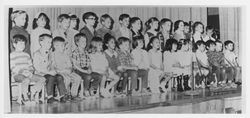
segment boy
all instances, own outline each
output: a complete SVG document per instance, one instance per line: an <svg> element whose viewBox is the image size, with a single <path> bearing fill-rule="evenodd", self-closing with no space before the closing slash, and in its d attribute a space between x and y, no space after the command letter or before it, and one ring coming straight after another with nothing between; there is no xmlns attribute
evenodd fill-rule
<svg viewBox="0 0 250 118"><path fill-rule="evenodd" d="M187 39L191 39L190 26L187 22L184 22L184 34L186 38Z"/></svg>
<svg viewBox="0 0 250 118"><path fill-rule="evenodd" d="M209 26L206 27L206 34L203 39L204 43L205 42L209 40L216 41L212 36L214 32L214 27L209 25Z"/></svg>
<svg viewBox="0 0 250 118"><path fill-rule="evenodd" d="M128 78L129 76L131 79L131 85L132 95L134 95L138 94L138 91L136 91L137 85L137 75L138 77L137 72L138 68L132 63L133 61L132 55L129 50L130 48L130 43L128 38L124 37L120 37L118 40L118 44L120 49L119 49L117 53L118 53L119 56L118 56L121 66L121 68L128 74L123 74L125 75L122 81L122 90L124 91L127 84Z"/></svg>
<svg viewBox="0 0 250 118"><path fill-rule="evenodd" d="M198 71L199 75L197 76L196 74L195 77L197 77L196 80L196 84L198 88L200 87L204 88L204 84L200 82L202 82L202 79L199 77L207 77L211 68L209 65L208 60L208 58L206 52L205 46L205 42L201 40L200 40L196 42L196 44L198 48L195 53L196 58L195 60L197 61L198 65Z"/></svg>
<svg viewBox="0 0 250 118"><path fill-rule="evenodd" d="M52 65L55 69L57 73L58 73L64 77L64 80L67 92L67 95L70 95L70 98L72 98L72 100L78 100L77 93L78 95L78 89L80 85L81 79L81 77L77 74L72 71L72 65L70 57L68 56L64 50L65 48L65 40L61 37L55 37L53 40L52 45L53 43L54 50L52 53L52 58L53 60ZM70 83L72 83L72 86L70 90L70 87Z"/></svg>
<svg viewBox="0 0 250 118"><path fill-rule="evenodd" d="M64 83L64 79L61 75L56 72L54 68L52 68L51 63L52 63L51 56L51 48L52 36L48 34L43 34L39 36L39 43L41 47L41 48L35 52L34 53L33 61L36 75L37 74L43 76L46 78L46 84L47 96L48 100L47 101L48 103L52 103L56 101L57 100L53 97L54 93L54 85L56 84L59 91L59 95L61 96L60 101L61 102L65 102L65 98L66 99L64 95L66 94L66 88Z"/></svg>
<svg viewBox="0 0 250 118"><path fill-rule="evenodd" d="M119 30L118 28L115 32L115 36L117 40L119 37L125 37L131 39L132 39L132 33L128 27L130 18L131 17L127 14L121 14L119 17L119 21L120 25Z"/></svg>
<svg viewBox="0 0 250 118"><path fill-rule="evenodd" d="M13 41L14 51L10 53L10 65L12 81L18 82L22 83L22 94L24 99L23 101L24 103L29 99L27 93L28 95L28 91L29 83L32 82L36 82L35 86L34 84L34 89L31 89L31 101L32 99L33 101L35 93L38 96L41 90L45 83L45 78L44 78L41 76L34 74L33 73L34 69L33 68L32 61L28 53L24 52L25 47L26 43L26 37L18 34L13 36Z"/></svg>
<svg viewBox="0 0 250 118"><path fill-rule="evenodd" d="M104 35L108 33L113 36L114 36L114 32L113 34L112 27L114 26L112 26L114 22L111 16L107 15L109 14L105 14L101 16L100 21L102 25L102 28L98 29L96 32L97 36L102 38L103 39L104 39Z"/></svg>
<svg viewBox="0 0 250 118"><path fill-rule="evenodd" d="M72 53L72 57L74 72L81 76L81 77L84 81L84 93L86 97L89 97L90 95L90 90L89 92L90 85L91 75L91 68L90 63L91 61L88 53L86 49L86 35L82 33L79 33L74 36L74 40L76 47L74 51Z"/></svg>
<svg viewBox="0 0 250 118"><path fill-rule="evenodd" d="M52 33L53 37L54 38L58 36L64 38L65 40L65 50L69 57L71 55L72 47L72 42L69 36L68 37L69 32L68 34L68 29L70 25L70 18L68 14L62 14L58 16L57 19L58 24L59 28L57 29Z"/></svg>
<svg viewBox="0 0 250 118"><path fill-rule="evenodd" d="M233 51L234 49L234 43L232 41L228 40L224 42L225 48L224 54L225 56L226 70L227 73L232 73L229 76L230 80L229 78L228 83L231 84L234 79L235 83L240 84L241 84L241 80L240 78L241 74L240 76L241 69L238 63L237 58L237 57ZM233 84L232 85L233 87Z"/></svg>
<svg viewBox="0 0 250 118"><path fill-rule="evenodd" d="M87 43L87 50L89 47L90 43L92 39L92 38L96 36L96 32L95 27L96 27L98 18L96 14L92 12L87 12L83 14L82 19L85 24L85 25L80 31L80 33L82 33L86 35Z"/></svg>
<svg viewBox="0 0 250 118"><path fill-rule="evenodd" d="M24 51L25 52L29 54L30 54L30 37L29 33L25 30L26 20L28 16L26 12L21 10L16 10L18 11L14 11L11 15L11 19L14 25L14 28L13 26L10 32L10 52L14 51L14 48L12 44L13 44L13 36L17 34L21 34L21 35L25 36L26 40L26 43Z"/></svg>

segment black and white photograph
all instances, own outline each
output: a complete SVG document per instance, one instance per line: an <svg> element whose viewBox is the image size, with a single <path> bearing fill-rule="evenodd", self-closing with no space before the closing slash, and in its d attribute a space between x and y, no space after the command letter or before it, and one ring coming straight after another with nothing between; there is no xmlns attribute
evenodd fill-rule
<svg viewBox="0 0 250 118"><path fill-rule="evenodd" d="M5 5L3 16L5 20L4 29L5 36L4 40L6 59L6 66L4 82L4 104L5 114L77 114L81 115L88 114L236 114L240 115L245 114L246 101L243 100L245 85L244 70L243 47L244 37L243 32L244 24L243 20L244 10L243 6L178 5L68 5Z"/></svg>

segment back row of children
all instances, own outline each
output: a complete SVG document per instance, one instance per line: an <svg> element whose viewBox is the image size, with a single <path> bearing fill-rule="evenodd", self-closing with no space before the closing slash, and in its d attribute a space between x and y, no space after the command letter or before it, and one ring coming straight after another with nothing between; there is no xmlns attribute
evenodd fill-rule
<svg viewBox="0 0 250 118"><path fill-rule="evenodd" d="M34 96L41 91L41 86L45 85L47 90L48 100L49 103L56 101L54 98L54 85L56 84L59 91L59 101L64 102L69 99L78 99L78 89L82 80L84 80L84 94L86 97L93 96L100 96L97 91L100 87L100 95L104 97L113 96L110 92L110 88L115 88L115 95L131 94L135 95L170 91L170 87L166 87L166 83L170 85L169 81L173 75L177 75L177 85L178 91L190 90L190 83L189 79L192 74L192 64L193 60L198 60L199 64L200 75L219 77L219 84L225 84L227 80L230 84L239 71L236 59L237 58L233 52L233 42L229 41L225 41L225 54L220 51L214 50L214 46L222 48L222 43L214 39L210 30L214 29L208 26L206 38L202 38L203 26L201 22L194 23L192 34L187 30L190 28L184 28L185 21L179 20L174 23L174 35L172 35L172 20L164 18L159 22L157 18L152 17L144 24L148 27L144 36L141 32L142 26L141 18L135 17L130 18L128 14L124 14L120 15L119 20L120 27L114 32L111 30L114 23L113 19L107 14L102 15L101 20L102 27L96 31L98 17L94 12L88 12L83 14L82 19L85 25L79 32L78 30L79 20L76 15L60 14L57 19L59 28L51 34L48 16L44 13L38 13L33 20L33 29L30 36L24 27L26 22L27 13L19 10L12 13L12 19L14 26L10 32L11 52L10 56L11 70L13 81L21 82L23 86L23 92L24 101L28 100L28 85L30 81L36 81L35 89L30 93ZM129 77L131 81L130 91L126 91ZM191 51L194 44L197 44L197 50L195 54ZM138 88L138 78L141 78L141 89ZM234 76L227 75L225 78L223 73L233 74ZM209 79L212 86L216 81ZM206 47L208 51L205 50L205 45L204 40L206 40ZM112 81L106 86L107 80ZM197 82L198 88L201 82ZM185 38L189 36L191 40ZM72 83L72 87L70 89L70 83ZM160 25L160 31L158 31Z"/></svg>

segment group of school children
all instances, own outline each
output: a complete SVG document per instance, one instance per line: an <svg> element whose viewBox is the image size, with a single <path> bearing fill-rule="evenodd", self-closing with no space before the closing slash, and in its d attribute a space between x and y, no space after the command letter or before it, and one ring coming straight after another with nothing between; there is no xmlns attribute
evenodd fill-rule
<svg viewBox="0 0 250 118"><path fill-rule="evenodd" d="M102 15L100 19L100 23L102 27L96 30L98 22L98 18L96 14L92 12L87 12L83 14L82 19L85 25L81 30L78 30L80 20L76 15L68 14L62 14L58 16L57 20L59 28L51 32L50 27L50 18L44 13L38 13L34 18L32 26L32 30L29 34L25 28L27 26L26 19L28 16L26 12L18 9L11 14L11 18L13 26L10 32L10 62L11 78L12 82L21 82L22 90L23 103L34 100L39 94L44 85L46 89L47 102L52 103L57 101L61 102L65 102L69 100L81 100L80 96L84 96L85 99L93 97L97 98L102 97L110 97L128 95L136 96L139 95L148 95L154 93L165 93L172 90L175 86L179 92L191 90L192 75L195 79L195 88L204 88L205 84L211 87L224 86L235 87L241 83L240 77L240 67L237 61L237 57L234 53L234 43L228 40L223 43L218 40L213 34L214 27L210 26L206 26L206 34L203 33L204 25L200 22L196 22L191 26L187 23L181 20L176 21L174 25L170 19L164 18L160 21L155 17L150 18L145 24L146 28L145 33L142 33L142 22L139 17L131 17L127 14L120 14L119 19L120 28L112 31L114 21L110 15L106 14ZM32 81L36 84L29 91L29 85ZM56 86L59 96L55 99L55 86ZM80 94L79 89L81 85L84 85L84 90ZM197 67L195 72L194 62L196 61ZM176 77L174 85L171 80ZM174 27L174 33L171 32Z"/></svg>

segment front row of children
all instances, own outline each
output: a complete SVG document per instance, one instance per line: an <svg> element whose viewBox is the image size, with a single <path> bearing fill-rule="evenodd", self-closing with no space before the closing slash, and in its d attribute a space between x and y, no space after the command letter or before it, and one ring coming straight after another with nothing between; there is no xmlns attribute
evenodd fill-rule
<svg viewBox="0 0 250 118"><path fill-rule="evenodd" d="M177 75L177 91L190 90L190 83L189 79L192 74L192 63L195 59L198 64L198 75L201 75L195 80L202 80L201 78L208 78L210 85L215 85L215 83L221 85L226 84L226 80L231 85L233 82L241 80L234 80L234 78L238 78L240 69L237 63L235 54L233 52L233 42L229 41L225 41L225 53L222 53L222 42L214 42L210 40L206 42L207 52L203 41L197 41L197 50L194 55L191 51L192 48L189 40L181 40L180 46L176 40L170 39L167 41L168 45L164 54L160 49L160 40L156 37L152 37L148 45L147 51L143 49L144 45L144 40L139 37L135 37L132 42L133 50L130 52L130 39L123 37L118 38L118 42L113 36L106 34L103 39L98 37L93 37L88 51L86 48L86 34L79 33L74 36L74 40L76 47L70 57L65 53L65 40L61 37L56 37L52 39L52 36L48 34L43 34L39 36L40 49L35 52L33 58L33 64L31 57L26 53L22 51L25 49L26 38L21 35L15 35L13 45L15 49L10 55L10 62L13 81L21 82L23 87L22 93L24 104L28 99L28 88L30 81L36 82L31 92L31 100L41 91L42 86L46 85L48 104L57 101L64 102L68 100L78 100L78 89L82 81L84 82L84 96L88 98L89 96L102 97L107 97L115 95L122 95L130 94L134 95L167 92L171 88L169 80L175 75ZM55 99L55 90L54 84L59 92L59 99ZM196 81L196 87L200 87L202 81ZM138 88L138 78L140 78L141 88ZM112 94L110 89L115 89ZM130 78L130 84L127 83ZM181 48L177 51L178 46ZM117 43L119 48L116 47Z"/></svg>

